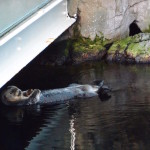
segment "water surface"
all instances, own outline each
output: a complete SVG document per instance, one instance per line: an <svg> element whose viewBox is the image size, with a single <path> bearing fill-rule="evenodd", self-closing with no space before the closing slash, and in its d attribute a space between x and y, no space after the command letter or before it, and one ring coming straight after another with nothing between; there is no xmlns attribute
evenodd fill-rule
<svg viewBox="0 0 150 150"><path fill-rule="evenodd" d="M106 84L113 88L112 96L109 100L105 101L100 100L98 97L87 99L74 100L66 103L44 106L18 107L8 107L0 106L0 149L5 150L20 150L24 149L29 150L102 150L149 150L150 144L150 79L150 66L142 65L137 66L133 65L125 66L127 65L106 64L96 62L92 63L87 63L76 66L59 67L55 68L49 67L29 66L9 82L8 85L16 85L24 90L29 88L50 89L64 87L71 83L90 83L96 79L104 79Z"/></svg>

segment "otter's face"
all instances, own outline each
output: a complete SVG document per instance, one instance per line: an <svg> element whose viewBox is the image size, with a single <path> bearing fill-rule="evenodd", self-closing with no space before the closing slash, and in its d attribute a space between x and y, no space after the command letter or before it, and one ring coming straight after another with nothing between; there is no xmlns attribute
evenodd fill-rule
<svg viewBox="0 0 150 150"><path fill-rule="evenodd" d="M1 99L2 97L2 102L7 105L11 102L11 103L15 102L14 103L17 101L20 101L26 99L30 97L30 94L31 96L34 90L31 89L26 91L21 91L18 87L14 86L8 86L7 88L2 94Z"/></svg>
<svg viewBox="0 0 150 150"><path fill-rule="evenodd" d="M11 86L7 87L7 88L2 94L2 100L5 99L7 99L9 101L15 101L20 99L22 91L18 88L14 86Z"/></svg>

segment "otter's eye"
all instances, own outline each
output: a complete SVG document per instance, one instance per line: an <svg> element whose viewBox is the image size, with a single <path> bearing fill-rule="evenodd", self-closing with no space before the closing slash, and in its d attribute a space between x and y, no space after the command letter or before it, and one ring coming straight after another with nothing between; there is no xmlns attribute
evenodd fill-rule
<svg viewBox="0 0 150 150"><path fill-rule="evenodd" d="M13 94L15 92L11 91L10 90L9 94Z"/></svg>
<svg viewBox="0 0 150 150"><path fill-rule="evenodd" d="M9 93L9 94L14 95L15 95L16 91L17 90L11 90Z"/></svg>

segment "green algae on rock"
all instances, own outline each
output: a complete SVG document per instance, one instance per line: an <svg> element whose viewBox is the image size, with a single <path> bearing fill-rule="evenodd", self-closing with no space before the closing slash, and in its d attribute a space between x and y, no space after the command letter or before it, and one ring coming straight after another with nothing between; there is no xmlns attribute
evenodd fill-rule
<svg viewBox="0 0 150 150"><path fill-rule="evenodd" d="M134 36L131 36L121 40L114 42L112 46L110 48L107 53L107 59L108 61L121 62L138 63L149 63L150 61L150 33L141 33Z"/></svg>
<svg viewBox="0 0 150 150"><path fill-rule="evenodd" d="M97 36L96 37L94 40L92 40L89 38L84 38L80 36L68 40L68 46L67 46L65 51L65 55L69 55L69 57L74 61L72 62L79 63L84 61L93 60L100 60L106 55L107 51L106 45L110 42L102 37L101 38Z"/></svg>

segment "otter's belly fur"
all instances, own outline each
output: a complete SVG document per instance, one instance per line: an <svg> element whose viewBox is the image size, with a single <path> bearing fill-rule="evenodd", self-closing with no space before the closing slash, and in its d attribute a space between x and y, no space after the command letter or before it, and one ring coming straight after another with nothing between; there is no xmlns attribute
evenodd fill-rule
<svg viewBox="0 0 150 150"><path fill-rule="evenodd" d="M51 90L43 91L41 92L40 99L38 103L40 104L49 103L54 103L56 102L68 100L76 98L87 98L91 97L96 96L98 95L97 90L98 92L98 87L93 87L88 85L82 86L83 85L79 86L80 85L71 87L64 88ZM86 88L88 89L85 89Z"/></svg>

